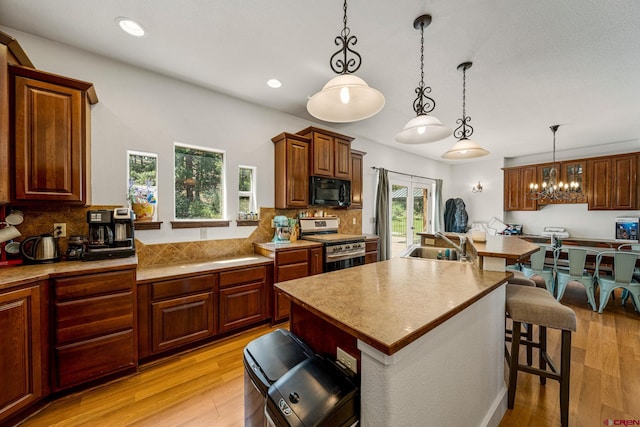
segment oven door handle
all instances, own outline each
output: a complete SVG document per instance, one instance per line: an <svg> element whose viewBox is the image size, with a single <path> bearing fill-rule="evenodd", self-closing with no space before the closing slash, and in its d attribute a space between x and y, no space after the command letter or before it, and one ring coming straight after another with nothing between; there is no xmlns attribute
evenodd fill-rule
<svg viewBox="0 0 640 427"><path fill-rule="evenodd" d="M348 252L344 252L337 254L326 254L327 261L332 260L339 260L351 258L354 258L365 255L365 251L363 250L358 250L356 251Z"/></svg>

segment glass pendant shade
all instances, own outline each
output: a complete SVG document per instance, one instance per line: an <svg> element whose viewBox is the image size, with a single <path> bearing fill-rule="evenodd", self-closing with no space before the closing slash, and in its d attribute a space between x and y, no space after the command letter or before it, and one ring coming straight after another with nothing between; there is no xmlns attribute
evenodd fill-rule
<svg viewBox="0 0 640 427"><path fill-rule="evenodd" d="M418 144L435 142L445 138L452 134L452 130L446 126L442 124L440 120L432 116L422 114L411 119L404 127L402 131L395 136L395 141L400 143L409 144Z"/></svg>
<svg viewBox="0 0 640 427"><path fill-rule="evenodd" d="M452 160L467 159L481 157L489 154L489 151L485 150L477 143L471 140L466 138L462 138L455 143L450 150L444 153L441 157L445 159Z"/></svg>
<svg viewBox="0 0 640 427"><path fill-rule="evenodd" d="M330 80L321 91L312 96L307 103L307 110L313 116L324 121L339 123L352 122L369 118L378 113L384 107L385 98L379 91L369 86L363 79L351 74L342 74Z"/></svg>

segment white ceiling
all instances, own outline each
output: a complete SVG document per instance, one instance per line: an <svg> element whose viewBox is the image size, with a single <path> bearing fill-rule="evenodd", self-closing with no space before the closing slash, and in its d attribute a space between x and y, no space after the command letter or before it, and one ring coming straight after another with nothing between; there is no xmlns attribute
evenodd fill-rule
<svg viewBox="0 0 640 427"><path fill-rule="evenodd" d="M557 144L558 151L640 139L640 0L350 0L348 6L348 25L359 40L355 48L364 58L357 74L386 96L386 105L378 115L360 122L340 125L317 122L321 125L438 160L455 141L453 137L432 144L405 146L394 142L394 136L414 114L412 105L419 76L420 33L412 27L415 18L428 12L434 19L425 32L425 80L437 105L432 114L454 129L462 111L462 73L456 69L461 62L472 61L474 66L467 72L467 113L475 130L473 139L492 152L491 157L514 157L551 151L552 135L548 126L558 123ZM334 76L328 61L335 50L334 39L342 30L343 0L0 0L0 24L151 70L303 118L314 120L306 111L306 100ZM123 33L113 20L122 15L142 22L149 34L140 39ZM278 91L267 86L266 81L274 76L284 83Z"/></svg>

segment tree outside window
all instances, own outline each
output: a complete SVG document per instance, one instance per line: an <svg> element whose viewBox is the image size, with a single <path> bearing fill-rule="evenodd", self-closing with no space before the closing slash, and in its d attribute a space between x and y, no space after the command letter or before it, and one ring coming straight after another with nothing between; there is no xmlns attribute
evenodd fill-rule
<svg viewBox="0 0 640 427"><path fill-rule="evenodd" d="M239 198L238 211L245 214L252 213L256 213L257 209L256 204L255 177L257 168L248 166L239 166L239 186L238 190Z"/></svg>
<svg viewBox="0 0 640 427"><path fill-rule="evenodd" d="M128 151L128 182L127 197L130 204L136 215L136 220L141 221L155 220L157 201L157 191L158 171L157 166L158 155L154 153L150 153L133 151Z"/></svg>
<svg viewBox="0 0 640 427"><path fill-rule="evenodd" d="M224 219L224 152L178 144L174 144L175 166L174 170L175 186L175 220L201 220Z"/></svg>

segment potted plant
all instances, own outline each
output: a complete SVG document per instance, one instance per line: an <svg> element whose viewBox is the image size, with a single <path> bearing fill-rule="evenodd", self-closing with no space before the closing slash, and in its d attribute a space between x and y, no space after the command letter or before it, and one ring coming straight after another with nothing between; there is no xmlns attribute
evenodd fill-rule
<svg viewBox="0 0 640 427"><path fill-rule="evenodd" d="M150 186L150 181L148 181L146 186L137 185L130 179L129 184L128 199L131 205L131 208L136 216L136 221L151 221L153 220L156 204L156 198Z"/></svg>

